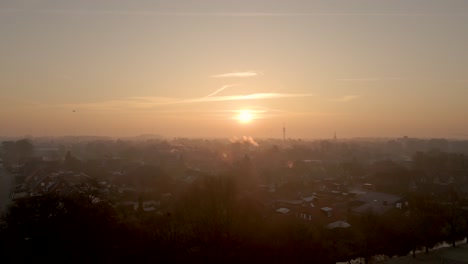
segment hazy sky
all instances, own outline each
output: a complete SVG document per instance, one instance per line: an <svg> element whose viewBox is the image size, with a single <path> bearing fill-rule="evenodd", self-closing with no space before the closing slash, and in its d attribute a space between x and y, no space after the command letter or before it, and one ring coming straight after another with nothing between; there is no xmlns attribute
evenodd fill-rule
<svg viewBox="0 0 468 264"><path fill-rule="evenodd" d="M283 0L185 0L145 0L0 0L0 135L106 135L121 136L151 133L169 136L223 136L282 137L282 122L286 122L287 136L294 138L330 138L336 130L339 137L397 136L426 137L468 137L468 1L432 0L334 0ZM236 118L242 110L249 110L254 120L243 124Z"/></svg>

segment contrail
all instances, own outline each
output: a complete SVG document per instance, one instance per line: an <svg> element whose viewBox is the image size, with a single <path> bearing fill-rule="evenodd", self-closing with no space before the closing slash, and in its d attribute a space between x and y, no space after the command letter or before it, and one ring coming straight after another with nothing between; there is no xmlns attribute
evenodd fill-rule
<svg viewBox="0 0 468 264"><path fill-rule="evenodd" d="M220 78L237 77L253 77L258 76L258 73L253 71L249 71L247 72L234 72L221 74L215 75L210 76L213 78Z"/></svg>
<svg viewBox="0 0 468 264"><path fill-rule="evenodd" d="M215 91L205 97L210 97L215 95L224 90L231 87L240 85L242 84L228 84L230 85L225 85Z"/></svg>
<svg viewBox="0 0 468 264"><path fill-rule="evenodd" d="M175 103L192 103L213 102L229 101L246 100L251 100L270 99L285 98L306 97L315 96L312 94L291 94L271 93L258 93L254 94L241 95L219 96L211 96L200 98L190 99L174 102Z"/></svg>

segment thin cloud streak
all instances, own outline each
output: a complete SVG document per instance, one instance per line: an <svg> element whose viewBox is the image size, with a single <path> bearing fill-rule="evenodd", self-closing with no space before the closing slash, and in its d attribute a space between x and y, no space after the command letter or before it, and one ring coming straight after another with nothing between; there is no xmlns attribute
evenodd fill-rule
<svg viewBox="0 0 468 264"><path fill-rule="evenodd" d="M192 103L213 102L232 101L245 100L255 100L268 99L289 98L308 97L315 96L312 94L293 94L271 93L254 93L256 94L239 95L221 96L217 96L198 98L179 101L174 103Z"/></svg>
<svg viewBox="0 0 468 264"><path fill-rule="evenodd" d="M245 72L235 72L220 74L216 75L212 75L211 78L222 78L239 77L255 77L259 75L257 72L252 71L249 71Z"/></svg>
<svg viewBox="0 0 468 264"><path fill-rule="evenodd" d="M134 97L128 98L134 102L137 100L141 100L145 104L151 104L153 101L153 106L162 105L186 104L193 103L203 103L216 102L231 101L254 100L276 99L285 98L292 98L309 97L316 96L313 94L297 94L275 93L253 93L255 94L238 95L216 96L209 96L197 98L184 99L180 98L173 98L172 100L167 98L151 97ZM220 89L216 90L219 91Z"/></svg>
<svg viewBox="0 0 468 264"><path fill-rule="evenodd" d="M115 103L124 102L155 106L162 105L187 104L192 103L202 103L217 102L230 101L253 100L275 99L286 98L292 98L309 97L316 96L313 94L297 94L275 93L253 93L255 94L238 95L216 96L209 96L197 98L191 98L187 99L179 98L175 98L147 97L131 97L126 100L121 100L111 101L109 102Z"/></svg>
<svg viewBox="0 0 468 264"><path fill-rule="evenodd" d="M228 84L230 85L225 85L211 93L212 94L210 94L205 97L210 97L215 95L223 91L228 88L241 85L242 84Z"/></svg>
<svg viewBox="0 0 468 264"><path fill-rule="evenodd" d="M312 94L293 94L271 93L254 93L256 94L221 96L214 96L188 99L160 97L131 97L124 99L90 103L65 104L53 105L42 105L42 108L57 108L80 109L86 111L96 109L112 111L117 111L128 110L139 111L153 109L156 107L177 105L218 102L231 101L254 100L276 99L285 98L293 98L308 97L315 96Z"/></svg>

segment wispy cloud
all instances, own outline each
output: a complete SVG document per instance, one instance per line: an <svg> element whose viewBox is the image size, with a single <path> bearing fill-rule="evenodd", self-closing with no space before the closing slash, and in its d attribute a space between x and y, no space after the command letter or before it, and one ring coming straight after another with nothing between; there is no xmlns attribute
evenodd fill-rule
<svg viewBox="0 0 468 264"><path fill-rule="evenodd" d="M242 84L227 84L229 85L225 85L211 93L212 94L210 94L205 97L210 97L215 95L223 91L228 88L241 85Z"/></svg>
<svg viewBox="0 0 468 264"><path fill-rule="evenodd" d="M133 104L140 105L144 107L152 106L173 105L180 104L203 103L231 101L256 100L276 99L285 98L292 98L309 97L316 96L313 94L306 94L284 93L251 93L253 94L237 95L215 96L211 96L191 98L176 98L154 97L131 97L127 99L114 101L109 101L114 104L117 103L123 103L133 105ZM221 88L217 90L219 94ZM211 94L216 94L216 90L215 92ZM227 87L223 88L226 89Z"/></svg>
<svg viewBox="0 0 468 264"><path fill-rule="evenodd" d="M329 101L338 102L348 102L356 99L360 97L359 95L346 95L348 96L344 96L337 98L332 99Z"/></svg>
<svg viewBox="0 0 468 264"><path fill-rule="evenodd" d="M213 102L229 101L248 100L259 100L268 99L289 98L308 97L315 96L312 94L296 94L276 93L256 93L252 94L240 95L216 96L189 99L173 102L176 103L192 103Z"/></svg>
<svg viewBox="0 0 468 264"><path fill-rule="evenodd" d="M156 97L131 97L122 99L88 103L63 104L55 105L42 105L42 108L62 108L79 111L90 111L95 110L123 112L124 111L132 111L165 110L160 107L171 106L195 104L219 102L232 101L261 100L271 99L307 97L314 96L313 94L295 94L273 93L253 93L255 94L219 96L212 96L196 98L178 98Z"/></svg>
<svg viewBox="0 0 468 264"><path fill-rule="evenodd" d="M254 77L259 75L260 74L254 71L247 71L245 72L234 72L221 74L213 75L212 74L211 78L223 78L240 77Z"/></svg>

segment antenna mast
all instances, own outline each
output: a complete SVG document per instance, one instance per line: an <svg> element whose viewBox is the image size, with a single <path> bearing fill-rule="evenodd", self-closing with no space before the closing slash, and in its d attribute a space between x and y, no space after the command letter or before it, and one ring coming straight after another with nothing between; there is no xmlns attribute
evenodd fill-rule
<svg viewBox="0 0 468 264"><path fill-rule="evenodd" d="M285 123L283 123L283 141L285 141L285 136L286 132Z"/></svg>

